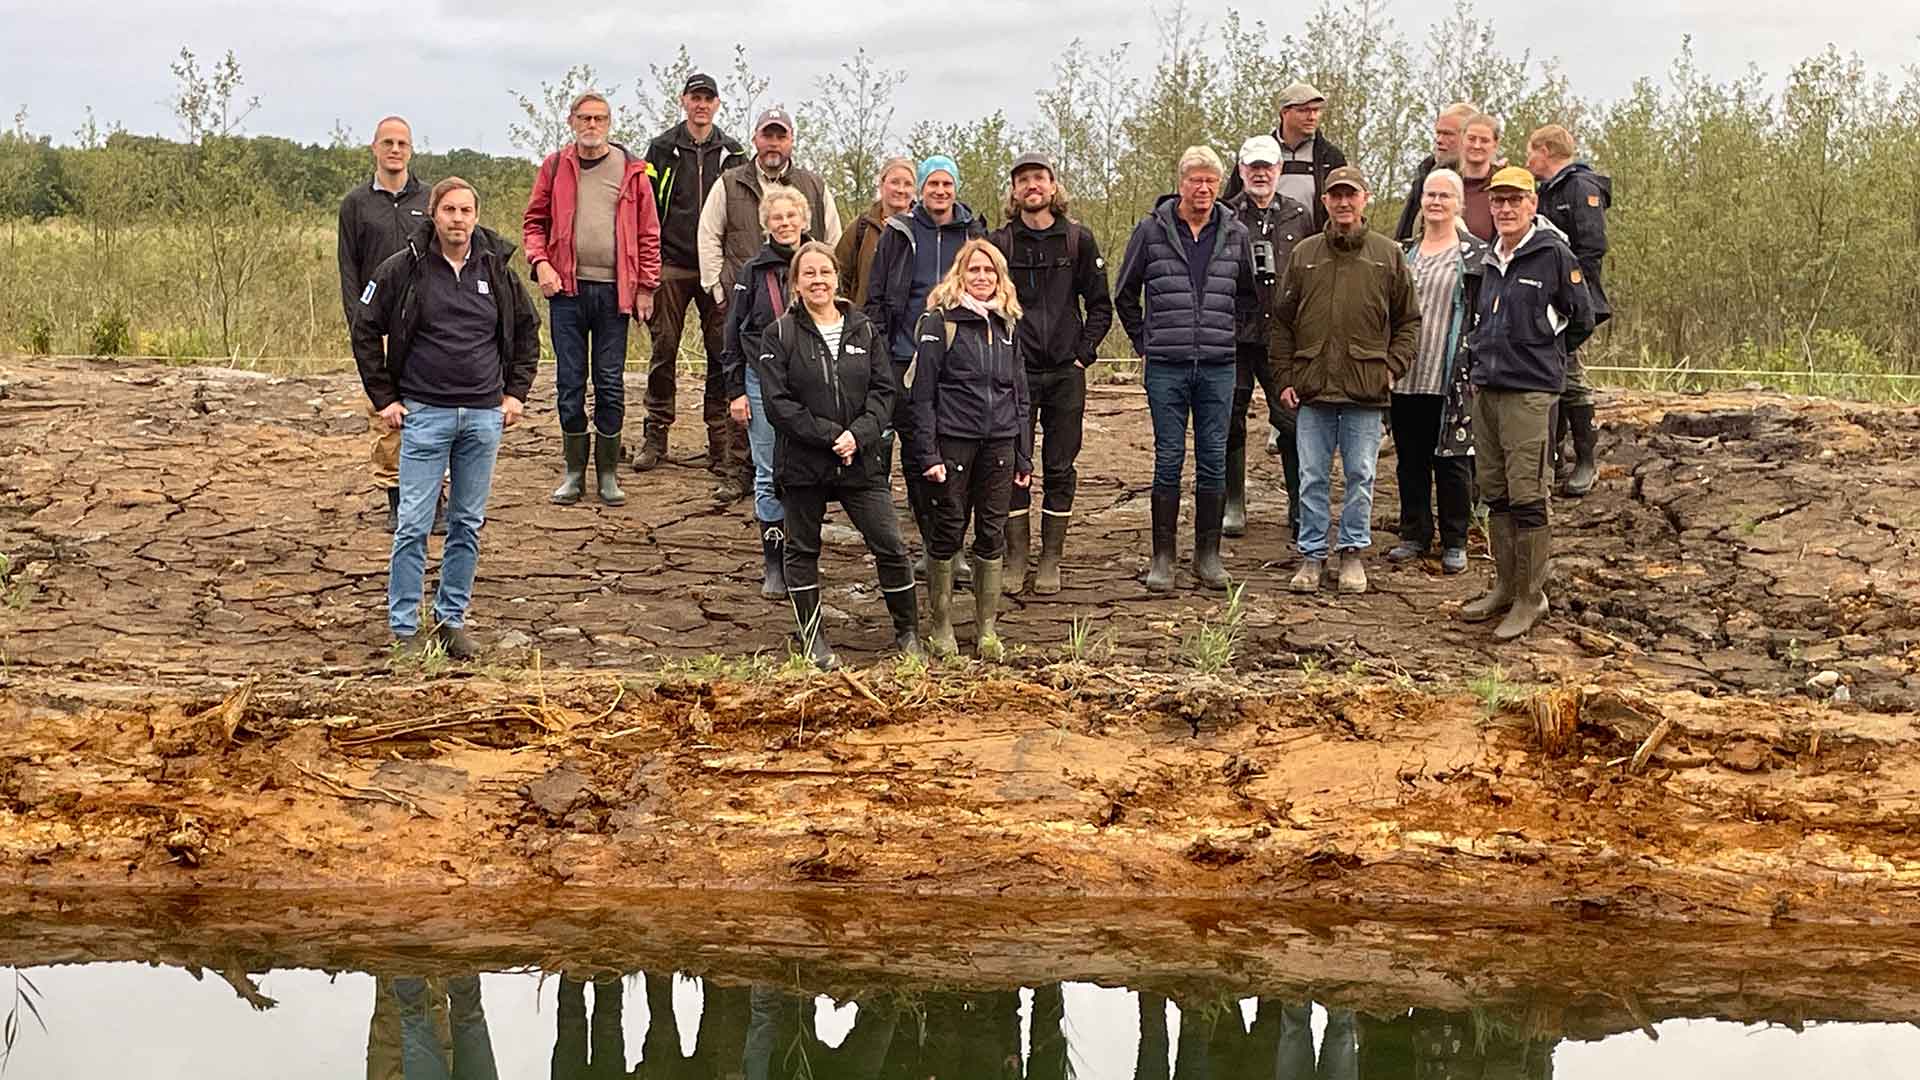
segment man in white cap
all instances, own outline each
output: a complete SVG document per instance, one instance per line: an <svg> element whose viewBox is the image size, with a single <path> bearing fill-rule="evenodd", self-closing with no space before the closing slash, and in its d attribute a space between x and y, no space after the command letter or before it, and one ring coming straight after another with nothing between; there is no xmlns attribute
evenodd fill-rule
<svg viewBox="0 0 1920 1080"><path fill-rule="evenodd" d="M760 250L765 237L759 212L760 196L771 187L793 187L806 197L812 214L807 235L830 245L837 243L843 227L831 194L820 175L792 164L796 126L790 113L778 104L760 113L752 133L754 159L725 171L703 202L697 228L697 250L701 284L723 310L731 295L736 274ZM751 487L752 465L738 448L746 445L745 425L734 424L736 471L722 477L713 494L716 501L731 502L743 497Z"/></svg>
<svg viewBox="0 0 1920 1080"><path fill-rule="evenodd" d="M1265 393L1270 424L1267 452L1281 456L1288 499L1290 528L1297 534L1299 485L1294 413L1280 405L1281 386L1274 381L1267 353L1267 338L1278 287L1295 244L1313 232L1311 210L1277 191L1282 150L1269 134L1248 138L1239 151L1237 169L1244 190L1226 204L1249 229L1260 304L1259 318L1245 327L1238 349L1236 384L1227 445L1227 485L1222 534L1231 537L1244 535L1246 520L1246 443L1249 409L1256 378Z"/></svg>
<svg viewBox="0 0 1920 1080"><path fill-rule="evenodd" d="M1324 193L1328 174L1348 163L1344 152L1321 134L1319 128L1326 97L1306 82L1295 82L1282 91L1278 100L1279 120L1270 134L1279 146L1281 154L1278 192L1313 210L1315 231L1325 227L1327 215L1320 196ZM1243 183L1236 174L1225 195L1230 200L1240 193Z"/></svg>

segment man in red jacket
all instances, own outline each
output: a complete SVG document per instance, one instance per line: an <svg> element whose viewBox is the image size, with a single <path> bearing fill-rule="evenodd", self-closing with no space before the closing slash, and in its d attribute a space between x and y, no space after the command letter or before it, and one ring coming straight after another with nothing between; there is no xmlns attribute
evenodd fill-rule
<svg viewBox="0 0 1920 1080"><path fill-rule="evenodd" d="M610 140L611 109L604 95L588 91L573 102L568 119L576 141L546 158L538 171L523 223L524 248L538 288L550 301L550 331L556 362L556 398L564 445L566 477L550 498L556 504L574 504L583 496L589 444L586 387L590 375L594 390L592 447L599 500L610 506L625 503L617 479L624 414L624 375L629 319L646 320L653 314L653 294L660 284L660 228L645 159Z"/></svg>

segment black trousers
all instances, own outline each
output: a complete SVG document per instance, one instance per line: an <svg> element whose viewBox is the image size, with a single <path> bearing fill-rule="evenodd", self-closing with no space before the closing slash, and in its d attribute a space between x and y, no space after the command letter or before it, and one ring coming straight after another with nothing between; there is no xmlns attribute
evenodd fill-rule
<svg viewBox="0 0 1920 1080"><path fill-rule="evenodd" d="M1440 546L1444 548L1466 547L1473 483L1473 458L1466 456L1436 456L1445 398L1440 395L1394 393L1391 402L1390 425L1397 456L1397 475L1400 499L1400 521L1397 533L1403 541L1425 546L1431 544L1434 536L1433 493L1438 492Z"/></svg>
<svg viewBox="0 0 1920 1080"><path fill-rule="evenodd" d="M1290 530L1296 538L1299 530L1299 457L1296 440L1297 412L1280 404L1281 387L1277 385L1270 372L1263 347L1238 349L1235 394L1228 435L1227 452L1230 459L1237 455L1244 461L1249 423L1248 413L1256 380L1265 394L1270 424L1279 431L1279 446L1283 467L1283 478L1288 497L1288 519Z"/></svg>
<svg viewBox="0 0 1920 1080"><path fill-rule="evenodd" d="M1083 443L1083 422L1086 399L1086 371L1072 363L1046 370L1026 370L1031 406L1030 425L1037 421L1041 430L1040 473L1034 480L1043 488L1042 512L1060 517L1070 514L1077 489L1077 470L1075 464ZM1031 505L1031 487L1013 489L1010 510L1015 514L1028 512Z"/></svg>
<svg viewBox="0 0 1920 1080"><path fill-rule="evenodd" d="M880 588L890 592L913 586L911 563L899 532L888 486L882 482L866 485L782 485L781 498L785 512L783 570L789 590L817 588L822 523L829 500L839 502L852 525L860 532L875 560Z"/></svg>
<svg viewBox="0 0 1920 1080"><path fill-rule="evenodd" d="M965 540L967 526L971 520L974 532L973 555L978 559L998 559L1006 552L1005 528L1013 487L1014 439L987 440L939 438L939 449L947 474L945 483L926 482L932 536L927 541L929 557L941 561L957 556Z"/></svg>
<svg viewBox="0 0 1920 1080"><path fill-rule="evenodd" d="M908 504L923 545L930 544L931 523L928 486L921 473L907 458L913 427L912 414L905 377L911 363L895 357L892 365L896 392L894 409L891 421L894 432L892 454L898 459L907 495Z"/></svg>

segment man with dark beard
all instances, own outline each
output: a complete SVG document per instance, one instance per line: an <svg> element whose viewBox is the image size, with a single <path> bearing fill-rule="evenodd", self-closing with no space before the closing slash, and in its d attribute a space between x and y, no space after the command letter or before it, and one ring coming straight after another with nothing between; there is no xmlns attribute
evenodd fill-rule
<svg viewBox="0 0 1920 1080"><path fill-rule="evenodd" d="M1044 492L1041 514L1042 549L1034 584L1035 594L1050 595L1060 591L1060 564L1077 484L1076 459L1081 447L1087 370L1097 359L1097 348L1113 323L1113 310L1104 263L1091 230L1067 216L1067 198L1046 156L1031 152L1013 162L1006 225L989 237L1007 258L1023 314L1017 324L1033 416L1043 432L1040 479ZM1007 529L1006 591L1012 595L1022 588L1032 532L1031 487L1014 489Z"/></svg>
<svg viewBox="0 0 1920 1080"><path fill-rule="evenodd" d="M1297 430L1301 475L1300 567L1290 583L1294 591L1313 592L1319 589L1329 551L1331 465L1336 449L1343 463L1345 486L1336 548L1342 557L1338 573L1341 593L1362 593L1368 587L1362 557L1371 541L1370 524L1375 468L1393 381L1407 371L1416 356L1421 317L1411 274L1395 242L1369 229L1364 214L1370 192L1361 171L1348 165L1329 175L1323 200L1330 217L1325 231L1300 243L1290 261L1272 323L1270 353L1285 406L1298 409Z"/></svg>

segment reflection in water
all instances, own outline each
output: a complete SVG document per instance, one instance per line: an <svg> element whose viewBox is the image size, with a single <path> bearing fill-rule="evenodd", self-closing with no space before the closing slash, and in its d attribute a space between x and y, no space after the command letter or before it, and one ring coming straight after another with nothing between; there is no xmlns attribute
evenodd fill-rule
<svg viewBox="0 0 1920 1080"><path fill-rule="evenodd" d="M35 970L34 977L51 987L48 1040L26 1038L9 1077L100 1075L111 1049L86 1038L73 1003L87 1000L88 981L129 1005L123 1039L156 1076L314 1078L358 1071L356 1027L366 1032L365 1070L369 1080L492 1080L549 1075L555 1080L960 1080L1554 1080L1557 1064L1565 1080L1701 1073L1703 1062L1747 1058L1736 1072L1707 1067L1706 1072L1757 1077L1904 1074L1903 1067L1861 1068L1920 1048L1913 1029L1840 1025L1805 1037L1771 1031L1774 1061L1755 1060L1751 1030L1729 1025L1660 1025L1671 1038L1653 1044L1635 1031L1604 1042L1555 1045L1563 1008L1544 1002L1455 1012L1413 1007L1370 1016L1277 997L1246 999L1184 988L1171 995L1048 983L1026 990L884 989L823 1009L824 998L793 984L728 985L724 971L685 982L663 973L567 972L542 976L342 977L337 984L311 972L274 972L267 1013L229 1012L206 992L227 989L218 982L183 995L183 972L97 965ZM1785 1038L1853 1050L1820 1063Z"/></svg>

